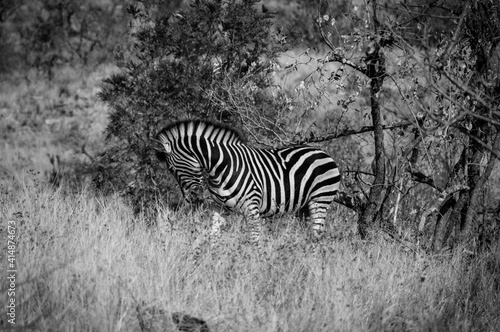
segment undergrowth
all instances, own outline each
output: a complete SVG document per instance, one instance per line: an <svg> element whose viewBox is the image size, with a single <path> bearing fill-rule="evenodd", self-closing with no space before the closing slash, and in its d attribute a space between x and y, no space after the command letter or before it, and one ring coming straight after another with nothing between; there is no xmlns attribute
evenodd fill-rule
<svg viewBox="0 0 500 332"><path fill-rule="evenodd" d="M497 309L500 304L500 249L474 257L468 257L458 253L446 256L428 256L406 251L399 244L385 241L365 242L358 239L347 222L330 220L328 235L319 243L310 242L300 221L286 218L269 223L261 251L246 243L241 218L232 215L216 249L205 248L197 265L192 259L195 242L207 233L209 211L170 211L164 206L157 207L168 211L168 217L149 227L117 197L96 197L88 187L69 195L62 186L56 190L28 176L20 186L2 186L1 210L2 216L2 238L6 239L6 220L15 220L18 235L17 254L18 267L17 298L19 304L17 326L31 326L41 330L57 330L137 331L143 329L141 312L152 306L168 313L180 312L204 319L212 331L422 331L494 331L500 322ZM176 331L175 326L169 315L162 329ZM6 298L6 276L2 276L2 304ZM2 262L6 261L6 245L2 249ZM6 316L2 313L3 325Z"/></svg>

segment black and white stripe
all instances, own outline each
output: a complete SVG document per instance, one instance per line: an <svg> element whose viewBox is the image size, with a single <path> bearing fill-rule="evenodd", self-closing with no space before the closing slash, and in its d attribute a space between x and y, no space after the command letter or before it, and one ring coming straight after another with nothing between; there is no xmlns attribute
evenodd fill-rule
<svg viewBox="0 0 500 332"><path fill-rule="evenodd" d="M243 213L247 221L250 241L255 243L259 241L262 225L262 218L290 213L295 213L302 209L307 209L312 222L312 228L316 236L323 233L326 213L339 187L340 175L336 164L325 152L312 147L300 146L277 149L261 149L246 145L237 132L219 125L201 121L188 120L172 124L161 131L157 139L162 143L166 153L167 165L177 180L186 199L191 201L200 197L205 175L208 188L215 201L226 206L231 210Z"/></svg>

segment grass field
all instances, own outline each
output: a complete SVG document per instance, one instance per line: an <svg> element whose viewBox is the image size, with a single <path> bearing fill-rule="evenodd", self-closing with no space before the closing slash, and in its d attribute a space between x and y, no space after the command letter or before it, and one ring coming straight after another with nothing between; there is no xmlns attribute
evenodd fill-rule
<svg viewBox="0 0 500 332"><path fill-rule="evenodd" d="M299 222L295 220L278 220L271 224L261 252L244 242L238 217L223 234L220 247L204 250L198 264L192 261L194 240L204 236L206 211L191 213L184 211L170 213L168 227L161 221L159 227L145 227L117 197L97 197L86 189L70 195L28 178L14 190L2 189L2 262L6 260L6 220L14 220L17 228L18 241L16 255L18 270L16 292L18 325L29 324L42 331L138 331L145 311L155 308L169 313L180 312L204 319L212 331L493 331L500 325L499 304L500 249L473 259L460 254L445 256L426 256L407 251L401 245L384 241L369 243L360 241L345 222L333 222L330 226L328 239L316 245L309 242ZM169 315L163 323L165 330L176 331ZM4 274L1 298L4 304L7 293Z"/></svg>
<svg viewBox="0 0 500 332"><path fill-rule="evenodd" d="M34 81L2 86L0 110L2 117L0 173L1 253L2 267L8 264L8 226L15 226L17 239L15 254L17 271L14 297L9 294L12 284L6 268L2 268L0 302L0 329L11 328L6 311L9 298L16 299L16 325L20 330L61 331L176 331L172 313L187 314L205 320L211 331L498 331L500 321L500 245L494 244L491 251L472 256L459 251L445 255L430 255L409 249L404 245L386 238L365 242L356 235L355 217L334 208L329 220L327 236L319 243L310 242L302 223L290 217L269 222L261 251L245 243L241 218L231 215L230 226L223 233L219 246L212 249L203 247L199 261L193 261L194 245L206 238L210 212L206 209L194 212L186 208L170 212L165 206L157 205L165 217L155 226L145 226L147 222L137 215L117 196L107 197L100 196L81 180L74 170L90 159L102 140L100 133L105 124L105 108L96 98L99 82L112 69L102 68L99 72L86 74L83 81L75 79L83 75L70 71L61 73L57 83L49 84ZM47 182L55 172L49 156L60 156L64 176L61 186L53 186Z"/></svg>

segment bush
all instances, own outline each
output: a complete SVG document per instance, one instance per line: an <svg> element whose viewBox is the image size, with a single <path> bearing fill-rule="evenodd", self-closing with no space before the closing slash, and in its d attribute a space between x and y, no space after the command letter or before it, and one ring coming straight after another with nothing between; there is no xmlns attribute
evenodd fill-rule
<svg viewBox="0 0 500 332"><path fill-rule="evenodd" d="M173 121L186 118L210 119L229 124L242 129L242 114L235 95L244 96L245 109L251 108L255 115L270 119L280 110L282 98L274 98L270 90L272 83L268 75L281 48L278 35L273 32L272 14L264 7L257 7L257 0L245 0L240 2L213 0L196 0L185 10L169 15L162 14L162 2L146 2L129 6L128 11L133 17L131 28L132 45L124 45L116 54L116 61L121 71L105 80L105 85L100 96L111 107L110 122L106 130L107 146L100 159L100 172L96 178L97 187L104 189L117 189L130 195L137 212L154 199L163 200L174 187L166 171L159 166L154 151L152 139L161 128Z"/></svg>
<svg viewBox="0 0 500 332"><path fill-rule="evenodd" d="M0 21L0 45L6 54L0 59L0 73L7 73L14 68L35 68L48 75L50 81L53 77L53 69L67 64L84 66L97 65L106 61L112 52L115 43L122 35L123 29L126 25L121 4L118 0L99 1L91 0L80 1L76 0L40 0L24 1L10 1L0 4L0 11L3 15Z"/></svg>

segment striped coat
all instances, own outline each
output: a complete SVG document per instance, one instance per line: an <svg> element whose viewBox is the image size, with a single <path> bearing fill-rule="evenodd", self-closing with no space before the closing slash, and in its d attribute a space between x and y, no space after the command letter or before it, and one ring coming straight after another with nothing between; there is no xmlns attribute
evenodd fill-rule
<svg viewBox="0 0 500 332"><path fill-rule="evenodd" d="M162 130L157 137L163 146L168 167L178 182L187 201L196 201L201 195L205 181L214 200L234 211L243 213L247 221L250 241L255 243L259 241L262 225L262 218L298 212L303 209L308 210L312 225L312 230L318 237L324 230L326 212L339 188L340 175L336 164L326 153L313 147L299 146L276 149L261 149L246 145L238 133L226 127L202 121L189 120L175 123Z"/></svg>

